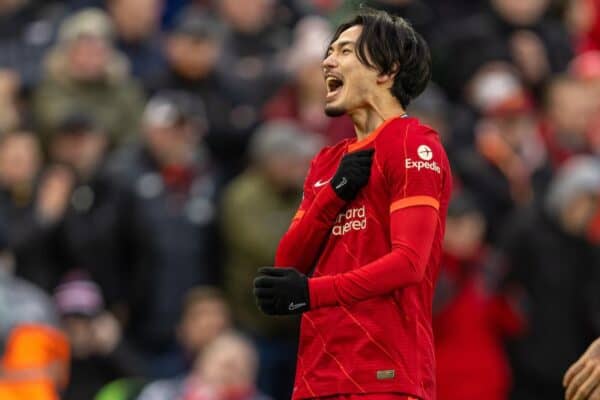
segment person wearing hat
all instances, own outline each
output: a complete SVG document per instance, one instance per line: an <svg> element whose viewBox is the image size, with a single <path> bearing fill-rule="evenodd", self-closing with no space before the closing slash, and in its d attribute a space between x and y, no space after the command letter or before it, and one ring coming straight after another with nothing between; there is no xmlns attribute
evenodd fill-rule
<svg viewBox="0 0 600 400"><path fill-rule="evenodd" d="M216 198L220 183L219 172L204 149L202 138L208 126L201 99L184 91L158 91L149 101L143 115L142 140L140 144L133 144L119 152L111 162L113 175L127 191L130 199L125 218L129 233L127 237L129 260L128 268L117 272L116 279L128 289L129 323L126 329L130 339L138 344L145 355L153 377L158 378L178 373L179 364L173 362L178 355L175 329L184 294L192 287L198 285L214 285L220 282L219 245L216 229Z"/></svg>
<svg viewBox="0 0 600 400"><path fill-rule="evenodd" d="M168 64L168 71L158 88L164 90L175 90L201 97L205 107L208 123L205 142L214 159L227 176L234 176L240 169L248 138L254 127L257 113L252 104L250 108L238 102L238 89L226 87L226 82L230 77L217 71L224 52L226 30L219 20L198 10L191 9L182 12L173 29L167 34L165 48Z"/></svg>
<svg viewBox="0 0 600 400"><path fill-rule="evenodd" d="M128 62L113 46L113 27L107 15L102 10L90 8L81 10L67 18L61 26L56 46L47 54L44 79L33 95L33 116L42 133L50 135L69 113L83 111L91 113L101 126L109 135L111 144L116 144L136 133L143 104L143 95L137 82L130 76Z"/></svg>
<svg viewBox="0 0 600 400"><path fill-rule="evenodd" d="M564 399L564 389L561 384L565 372L579 357L593 340L600 335L600 320L598 311L600 307L600 248L597 233L600 210L600 161L593 157L579 156L569 160L558 170L548 189L541 207L525 209L508 222L503 249L511 264L510 284L522 291L528 325L526 333L512 347L511 355L515 379L514 400L538 398L553 400Z"/></svg>
<svg viewBox="0 0 600 400"><path fill-rule="evenodd" d="M97 392L107 383L125 376L136 376L143 374L143 365L131 347L124 341L120 324L114 316L105 309L105 305L100 288L83 270L72 270L63 279L54 292L54 301L61 318L62 327L71 345L71 378L60 399L69 400L92 399Z"/></svg>

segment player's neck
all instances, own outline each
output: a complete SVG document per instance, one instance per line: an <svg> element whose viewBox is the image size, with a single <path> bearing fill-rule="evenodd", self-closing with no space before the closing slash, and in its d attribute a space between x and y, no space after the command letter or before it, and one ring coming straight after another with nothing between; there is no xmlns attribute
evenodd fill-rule
<svg viewBox="0 0 600 400"><path fill-rule="evenodd" d="M349 114L353 122L357 139L361 140L365 138L385 121L391 118L397 117L405 114L405 110L394 98L385 102L381 102L380 104L372 104L367 107L358 109L350 113Z"/></svg>

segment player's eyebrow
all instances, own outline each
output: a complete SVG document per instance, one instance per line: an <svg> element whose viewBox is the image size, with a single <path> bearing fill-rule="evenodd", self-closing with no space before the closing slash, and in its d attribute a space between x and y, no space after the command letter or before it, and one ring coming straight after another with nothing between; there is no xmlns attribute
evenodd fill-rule
<svg viewBox="0 0 600 400"><path fill-rule="evenodd" d="M351 40L345 40L341 41L337 41L331 44L328 49L327 51L327 55L328 55L332 52L334 48L341 48L347 45L353 45L353 47L356 43L355 41Z"/></svg>

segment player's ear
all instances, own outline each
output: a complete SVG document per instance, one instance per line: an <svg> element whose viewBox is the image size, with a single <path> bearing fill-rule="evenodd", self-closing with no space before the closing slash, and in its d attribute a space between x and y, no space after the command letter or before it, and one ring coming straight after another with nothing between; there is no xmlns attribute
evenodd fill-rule
<svg viewBox="0 0 600 400"><path fill-rule="evenodd" d="M395 63L389 72L385 73L379 73L377 77L377 83L380 84L388 84L393 85L394 80L399 70L399 64Z"/></svg>

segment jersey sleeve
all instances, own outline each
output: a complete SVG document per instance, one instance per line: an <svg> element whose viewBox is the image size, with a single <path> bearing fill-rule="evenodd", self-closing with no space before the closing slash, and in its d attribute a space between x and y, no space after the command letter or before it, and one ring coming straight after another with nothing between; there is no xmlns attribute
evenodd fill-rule
<svg viewBox="0 0 600 400"><path fill-rule="evenodd" d="M304 186L303 198L297 212L293 218L290 226L278 245L275 258L275 267L293 267L306 274L312 269L318 258L324 243L339 212L345 206L345 201L339 198L328 183L317 194L314 187L315 180L313 172L319 159L318 154L311 164Z"/></svg>
<svg viewBox="0 0 600 400"><path fill-rule="evenodd" d="M321 276L309 279L309 287L310 307L314 309L324 307L351 304L387 294L406 286L417 284L423 280L435 235L438 228L438 216L437 211L430 207L407 207L399 209L391 215L390 225L392 248L389 253L359 268L341 274Z"/></svg>
<svg viewBox="0 0 600 400"><path fill-rule="evenodd" d="M416 206L428 206L438 210L442 199L443 188L446 177L446 168L447 162L445 152L435 132L429 130L422 132L418 132L414 134L394 134L392 139L383 146L377 149L381 153L378 159L382 166L385 179L390 192L390 213L401 209Z"/></svg>

